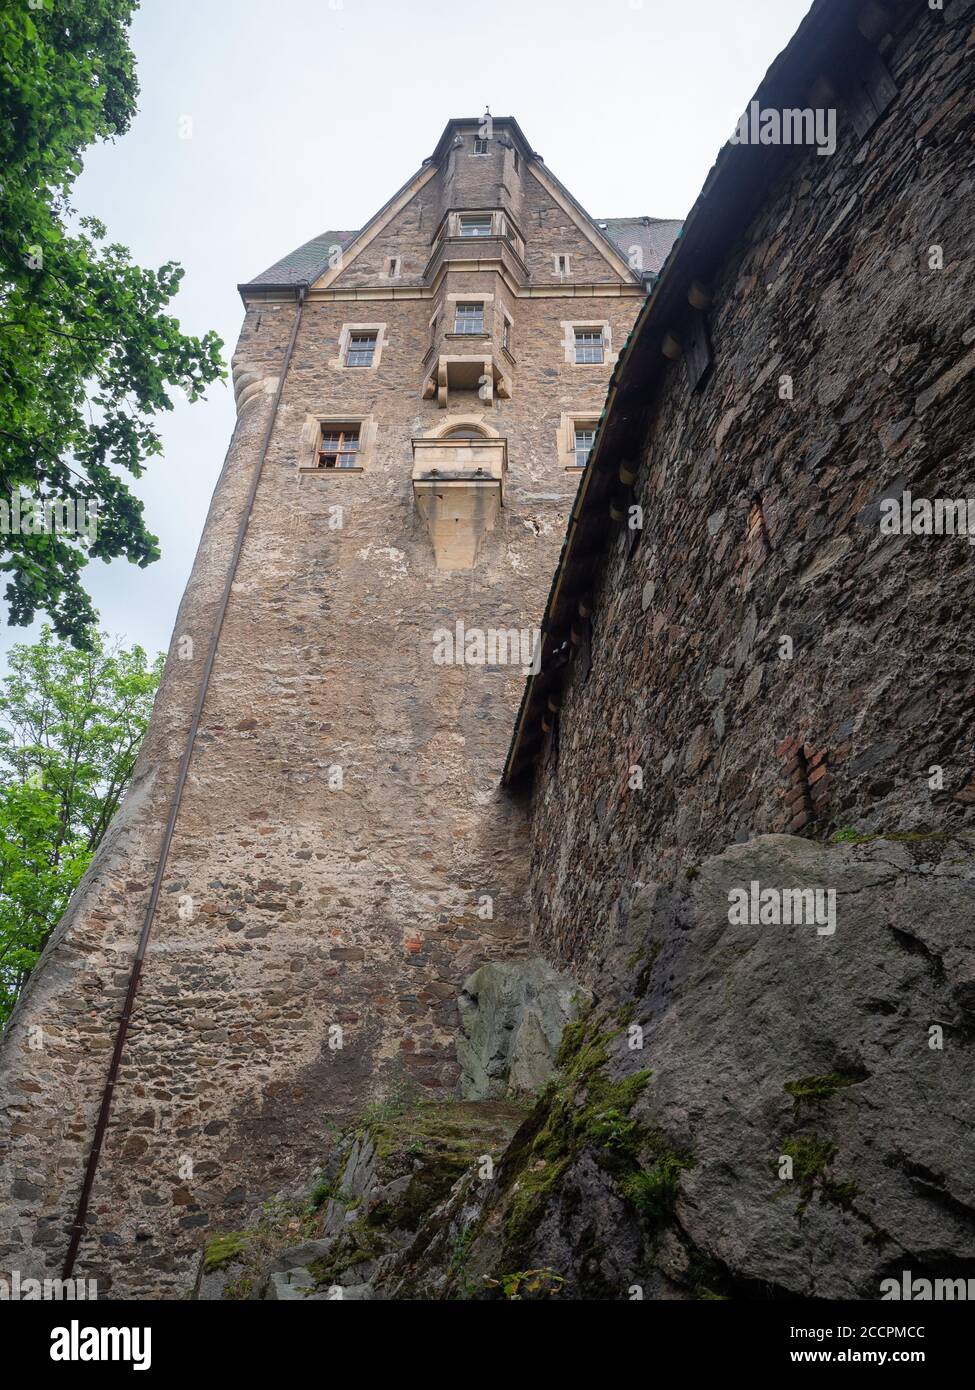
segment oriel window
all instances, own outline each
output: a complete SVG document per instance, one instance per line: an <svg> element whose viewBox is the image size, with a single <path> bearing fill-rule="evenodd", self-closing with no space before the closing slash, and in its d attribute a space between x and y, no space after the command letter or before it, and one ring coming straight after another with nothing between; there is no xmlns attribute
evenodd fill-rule
<svg viewBox="0 0 975 1390"><path fill-rule="evenodd" d="M492 218L490 214L473 216L461 216L460 221L460 236L465 237L490 237L492 233Z"/></svg>
<svg viewBox="0 0 975 1390"><path fill-rule="evenodd" d="M483 303L458 303L456 307L454 332L458 334L482 334L484 329Z"/></svg>

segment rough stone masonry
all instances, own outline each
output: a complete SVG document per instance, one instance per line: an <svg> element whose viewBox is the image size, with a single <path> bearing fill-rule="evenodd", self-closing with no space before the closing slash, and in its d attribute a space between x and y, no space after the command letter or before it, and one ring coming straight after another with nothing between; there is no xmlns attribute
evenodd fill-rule
<svg viewBox="0 0 975 1390"><path fill-rule="evenodd" d="M246 313L233 364L239 415L177 622L157 704L127 800L37 969L4 1037L0 1065L0 1269L57 1272L65 1256L127 984L211 636L254 470L261 473L199 724L75 1271L121 1296L180 1294L192 1280L196 1251L210 1230L242 1225L256 1205L319 1164L330 1130L379 1094L408 1085L435 1096L455 1086L456 996L477 965L524 952L527 939L525 809L499 791L498 781L524 671L520 665L435 664L437 629L535 630L578 479L570 417L598 420L613 362L678 226L639 218L598 227L531 150L515 121L497 119L482 138L480 120L451 121L431 158L359 234L327 232L242 288ZM577 363L573 324L585 325L600 348ZM280 381L302 289L307 286L292 358ZM357 433L355 457L327 463Z"/></svg>
<svg viewBox="0 0 975 1390"><path fill-rule="evenodd" d="M713 173L614 378L615 405L594 452L587 496L546 617L545 669L532 682L509 767L534 767L531 894L535 937L557 966L587 973L617 931L642 883L694 871L704 857L761 833L951 832L970 823L975 796L975 690L972 673L973 550L964 534L890 534L880 524L884 498L966 498L975 494L975 280L968 209L975 189L971 153L975 6L963 1L938 12L902 4L864 38L851 12L822 69L822 30L844 7L820 4L770 75L762 104L798 104L814 82L839 105L836 153L738 146ZM695 328L686 293L701 277L708 297L709 373L693 389L683 360L668 361L666 332L689 344ZM863 113L865 73L889 105ZM755 180L751 207L733 201ZM642 512L642 529L627 526L632 506ZM621 457L633 486L618 481Z"/></svg>

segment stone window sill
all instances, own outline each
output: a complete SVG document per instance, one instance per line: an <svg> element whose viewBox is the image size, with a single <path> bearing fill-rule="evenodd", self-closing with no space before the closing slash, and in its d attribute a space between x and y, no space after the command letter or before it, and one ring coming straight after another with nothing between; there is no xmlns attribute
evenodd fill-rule
<svg viewBox="0 0 975 1390"><path fill-rule="evenodd" d="M349 474L359 474L364 472L364 468L360 466L336 468L329 468L310 465L301 465L298 471L303 474L310 474L330 476L337 476Z"/></svg>

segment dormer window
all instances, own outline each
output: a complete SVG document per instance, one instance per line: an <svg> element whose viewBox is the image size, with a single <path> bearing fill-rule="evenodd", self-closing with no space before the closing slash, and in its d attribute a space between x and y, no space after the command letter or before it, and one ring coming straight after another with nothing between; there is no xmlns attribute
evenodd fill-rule
<svg viewBox="0 0 975 1390"><path fill-rule="evenodd" d="M492 233L492 216L488 214L472 216L461 216L459 224L460 236L474 238L490 237Z"/></svg>
<svg viewBox="0 0 975 1390"><path fill-rule="evenodd" d="M487 155L489 152L489 146L487 138L478 137L474 137L473 146L473 151L474 155Z"/></svg>
<svg viewBox="0 0 975 1390"><path fill-rule="evenodd" d="M467 335L484 333L484 322L483 303L479 302L457 303L455 314L454 333Z"/></svg>

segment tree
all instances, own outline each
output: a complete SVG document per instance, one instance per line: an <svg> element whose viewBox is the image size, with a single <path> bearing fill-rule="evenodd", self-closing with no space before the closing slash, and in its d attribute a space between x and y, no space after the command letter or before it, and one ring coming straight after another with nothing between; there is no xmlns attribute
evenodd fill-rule
<svg viewBox="0 0 975 1390"><path fill-rule="evenodd" d="M162 451L153 417L173 407L169 387L179 387L194 402L211 382L222 376L221 340L210 331L201 339L182 334L178 321L162 311L178 289L183 269L169 261L154 272L133 264L126 247L105 243L106 229L94 218L79 218L69 200L87 145L125 132L134 114L138 90L127 32L137 0L0 0L0 530L0 568L10 576L6 589L10 625L28 625L40 608L50 616L57 634L83 647L92 637L96 614L80 578L88 559L124 557L142 567L159 557L158 542L145 526L142 504L130 491L123 473L140 477L146 460ZM61 530L64 513L49 509L68 503L85 526Z"/></svg>
<svg viewBox="0 0 975 1390"><path fill-rule="evenodd" d="M15 645L8 658L9 673L0 683L0 1024L6 1019L28 975L106 831L128 785L150 714L162 667L162 655L150 664L144 650L95 636L85 651L57 641L46 624L36 645Z"/></svg>

